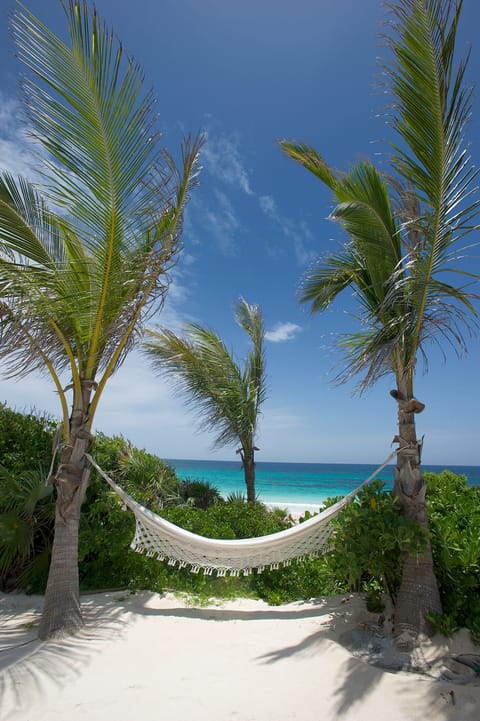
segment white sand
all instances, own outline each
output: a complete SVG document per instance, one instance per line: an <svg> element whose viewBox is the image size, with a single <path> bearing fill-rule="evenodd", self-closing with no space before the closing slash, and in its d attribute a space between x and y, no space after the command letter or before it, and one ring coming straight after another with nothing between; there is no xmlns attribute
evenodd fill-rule
<svg viewBox="0 0 480 721"><path fill-rule="evenodd" d="M322 503L316 504L293 503L287 502L276 501L274 502L266 502L267 507L271 509L280 508L290 514L295 520L304 515L307 510L312 514L321 512L323 507Z"/></svg>
<svg viewBox="0 0 480 721"><path fill-rule="evenodd" d="M157 595L145 592L133 596L119 592L82 597L87 627L73 638L47 643L34 640L42 598L0 594L0 718L27 721L334 721L474 721L480 717L480 686L478 678L465 686L404 672L391 673L372 666L351 655L338 641L344 632L372 620L359 596L335 597L271 608L261 601L239 600L202 608L190 606L172 594ZM452 651L471 651L465 632L452 643L437 639L422 650L431 659Z"/></svg>

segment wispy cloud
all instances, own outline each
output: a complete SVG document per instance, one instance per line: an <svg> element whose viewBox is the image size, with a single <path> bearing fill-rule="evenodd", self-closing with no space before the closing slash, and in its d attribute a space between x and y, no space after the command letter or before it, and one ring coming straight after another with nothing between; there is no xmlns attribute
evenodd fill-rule
<svg viewBox="0 0 480 721"><path fill-rule="evenodd" d="M296 334L302 330L300 325L289 322L282 323L277 323L273 330L265 332L265 339L271 342L275 342L275 343L288 341L295 337Z"/></svg>
<svg viewBox="0 0 480 721"><path fill-rule="evenodd" d="M271 195L263 195L259 197L259 204L261 209L267 217L271 219L275 224L279 226L285 236L291 241L297 262L301 267L313 262L317 254L307 246L312 239L312 234L308 226L305 221L298 222L284 216L279 212L274 199Z"/></svg>
<svg viewBox="0 0 480 721"><path fill-rule="evenodd" d="M277 211L275 202L273 197L269 195L265 195L263 196L259 196L259 202L261 210L268 216L272 218L276 219L277 215Z"/></svg>
<svg viewBox="0 0 480 721"><path fill-rule="evenodd" d="M0 91L0 169L16 175L23 175L32 180L36 179L34 168L36 164L36 157L33 143L29 139L27 133L28 129L23 120L20 105L16 99L9 97Z"/></svg>
<svg viewBox="0 0 480 721"><path fill-rule="evenodd" d="M207 140L202 153L202 159L206 170L216 178L231 186L238 187L248 195L254 195L250 182L248 170L245 167L240 153L239 142L234 137L230 137L226 135L214 135L208 132Z"/></svg>
<svg viewBox="0 0 480 721"><path fill-rule="evenodd" d="M221 252L227 256L233 256L237 254L238 245L235 236L236 231L240 227L240 223L232 203L226 194L222 190L215 189L213 193L213 199L215 203L203 208L199 214L198 220L203 229L203 234L207 233L209 241L213 240Z"/></svg>

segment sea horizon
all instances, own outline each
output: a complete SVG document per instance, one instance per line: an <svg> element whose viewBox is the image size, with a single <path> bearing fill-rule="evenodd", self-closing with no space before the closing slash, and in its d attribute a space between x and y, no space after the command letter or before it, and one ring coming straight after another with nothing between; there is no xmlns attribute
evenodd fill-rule
<svg viewBox="0 0 480 721"><path fill-rule="evenodd" d="M259 461L256 465L256 493L260 501L270 504L288 507L296 506L305 508L320 507L327 497L346 495L356 488L372 474L383 481L387 489L392 487L394 464L389 464L381 471L377 473L378 465L372 464L287 462ZM246 492L242 467L239 461L229 461L186 459L166 459L182 480L188 479L205 481L216 487L224 498L232 494L242 494ZM480 466L458 465L434 465L426 464L422 466L423 472L440 473L444 468L467 477L469 485L480 485Z"/></svg>

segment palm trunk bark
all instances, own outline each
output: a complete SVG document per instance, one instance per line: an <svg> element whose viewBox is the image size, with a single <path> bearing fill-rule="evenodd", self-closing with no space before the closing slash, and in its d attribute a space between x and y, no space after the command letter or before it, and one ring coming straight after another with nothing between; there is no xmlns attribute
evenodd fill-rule
<svg viewBox="0 0 480 721"><path fill-rule="evenodd" d="M406 384L397 383L397 390L390 393L398 403L398 435L395 440L399 443L395 472L393 493L398 497L403 516L419 524L423 531L428 535L428 522L426 504L426 486L421 469L421 442L417 441L416 433L415 414L424 410L424 405L418 401L408 392ZM398 643L407 645L413 641L419 633L431 633L431 627L425 616L430 611L441 613L442 609L437 580L435 576L430 542L427 541L426 548L413 556L406 552L402 560L402 579L395 607L395 633Z"/></svg>
<svg viewBox="0 0 480 721"><path fill-rule="evenodd" d="M248 451L242 450L241 455L244 472L245 481L247 492L247 502L256 503L255 480L255 467L254 450Z"/></svg>
<svg viewBox="0 0 480 721"><path fill-rule="evenodd" d="M80 604L78 561L78 538L81 507L89 480L89 469L85 456L91 445L87 411L91 392L87 387L83 394L83 409L74 410L70 419L70 441L62 447L57 473L54 480L57 491L54 541L42 617L38 635L41 640L54 636L74 633L84 624Z"/></svg>

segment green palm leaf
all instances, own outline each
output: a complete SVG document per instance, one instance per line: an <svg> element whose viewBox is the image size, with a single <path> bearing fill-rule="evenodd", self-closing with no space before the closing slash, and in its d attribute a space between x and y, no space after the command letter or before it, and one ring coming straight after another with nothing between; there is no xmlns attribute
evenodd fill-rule
<svg viewBox="0 0 480 721"><path fill-rule="evenodd" d="M253 450L259 410L266 395L264 350L263 352L264 328L260 309L241 300L234 311L237 321L253 342L243 369L238 365L223 341L214 331L196 324L186 324L183 338L166 329L158 331L147 331L147 341L142 345L157 372L170 375L185 396L189 404L196 409L203 428L216 432L215 446L221 446L238 441L247 452Z"/></svg>
<svg viewBox="0 0 480 721"><path fill-rule="evenodd" d="M412 375L417 353L426 358L425 343L445 343L461 353L466 347L462 332L472 321L474 293L468 283L477 277L460 264L464 252L457 242L471 229L480 201L472 196L476 172L465 149L464 130L471 108L471 90L463 86L467 60L454 67L455 39L462 3L451 0L404 0L390 5L395 21L390 43L393 55L392 67L388 69L395 110L394 120L401 142L393 146L392 165L395 175L383 176L370 163L358 163L346 174L333 171L314 149L304 144L281 140L280 146L284 153L314 174L332 191L336 204L330 217L340 224L351 240L339 251L330 255L309 272L303 284L301 299L311 304L312 310L321 311L347 287L351 287L363 311L364 332L344 339L342 346L346 352L346 376L365 370L367 385L374 381L375 369L382 375L389 363L398 371L400 358ZM461 285L440 280L443 273L450 279L464 277Z"/></svg>

